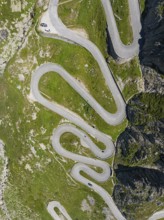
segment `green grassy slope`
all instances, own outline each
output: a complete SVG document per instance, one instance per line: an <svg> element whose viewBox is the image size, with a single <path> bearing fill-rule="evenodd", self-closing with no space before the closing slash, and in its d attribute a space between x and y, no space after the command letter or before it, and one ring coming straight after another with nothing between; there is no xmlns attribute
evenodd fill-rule
<svg viewBox="0 0 164 220"><path fill-rule="evenodd" d="M62 118L37 103L31 103L28 98L30 90L30 85L31 73L41 64L45 62L52 62L60 64L72 75L78 78L103 107L112 112L116 110L114 102L109 90L106 86L104 80L97 64L92 56L84 49L79 46L71 45L61 41L52 39L45 38L37 34L35 27L37 20L40 15L42 8L36 8L35 13L34 23L30 30L27 43L24 46L10 61L7 67L4 75L0 80L0 101L1 105L0 112L0 138L6 143L6 153L9 159L9 167L10 173L8 187L5 192L5 200L10 213L14 219L51 219L45 208L50 200L58 200L67 209L69 214L75 219L103 219L104 215L101 210L105 205L101 198L82 185L73 181L69 175L69 171L75 162L66 160L56 154L51 145L50 139L53 129L58 126ZM89 124L93 124L102 131L111 135L115 141L118 136L123 131L126 125L126 119L121 125L113 127L106 124L84 100L74 91L70 87L66 82L57 75L53 73L47 73L42 79L40 83L40 90L52 99L74 111L86 120ZM94 1L92 10L89 14L86 10L89 6L87 1L78 2L72 1L71 6L78 15L78 19L72 20L74 27L81 27L86 30L90 38L100 49L103 53L105 58L109 57L106 51L106 36L105 29L106 25L103 11L98 0ZM136 59L129 63L120 66L111 60L110 66L115 76L120 78L125 85L123 92L126 99L137 91L136 82L140 74ZM91 212L84 212L80 209L82 200L87 198L87 195L92 196L96 202ZM78 140L73 135L69 134L61 138L65 147L68 147ZM111 193L113 186L111 180L101 185ZM66 16L65 9L60 6L60 15L69 20L69 10ZM87 150L82 150L85 155L91 156L91 153ZM113 162L110 158L109 163ZM129 89L134 86L133 90ZM21 80L23 74L23 80Z"/></svg>

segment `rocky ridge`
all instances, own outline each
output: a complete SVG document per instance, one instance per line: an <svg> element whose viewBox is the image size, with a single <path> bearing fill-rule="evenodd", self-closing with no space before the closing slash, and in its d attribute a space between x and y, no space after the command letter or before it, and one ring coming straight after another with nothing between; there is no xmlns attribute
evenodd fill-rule
<svg viewBox="0 0 164 220"><path fill-rule="evenodd" d="M33 23L33 21L35 17L35 11L36 7L40 8L41 11L46 10L48 6L48 0L42 1L44 0L33 0L33 2L30 8L30 3L25 0L21 1L17 1L13 0L10 3L10 7L6 8L4 8L4 11L2 6L8 3L0 3L2 8L1 17L3 18L0 22L0 76L3 74L7 64L14 55L16 53L20 50L20 48L24 47L28 39L28 34ZM11 15L9 18L7 14ZM17 7L17 5L18 4L21 6Z"/></svg>
<svg viewBox="0 0 164 220"><path fill-rule="evenodd" d="M6 204L4 200L4 196L3 195L6 187L6 183L8 178L9 173L8 166L8 159L5 155L4 145L3 141L0 140L0 160L2 164L3 162L3 167L0 174L1 174L0 177L0 208L3 212L5 216L5 220L7 217L7 220L11 220L11 218L7 208Z"/></svg>
<svg viewBox="0 0 164 220"><path fill-rule="evenodd" d="M129 121L129 124L125 131L119 136L116 146L116 155L114 167L116 178L116 183L113 194L114 200L127 219L132 220L146 220L155 212L164 208L164 146L163 148L164 139L163 135L164 131L164 76L163 78L164 70L163 66L164 60L164 4L163 0L146 0L144 12L142 16L142 35L140 53L140 60L144 84L144 92L136 95L128 102L127 109L127 117Z"/></svg>

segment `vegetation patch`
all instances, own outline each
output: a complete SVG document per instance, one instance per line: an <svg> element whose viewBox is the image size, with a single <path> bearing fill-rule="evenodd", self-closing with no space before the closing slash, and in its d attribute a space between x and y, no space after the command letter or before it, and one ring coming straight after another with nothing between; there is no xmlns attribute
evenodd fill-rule
<svg viewBox="0 0 164 220"><path fill-rule="evenodd" d="M164 116L164 99L163 95L156 93L141 93L141 94L134 96L130 101L127 108L129 120L132 125L144 125L150 122L156 121L162 119Z"/></svg>
<svg viewBox="0 0 164 220"><path fill-rule="evenodd" d="M46 209L48 202L52 200L57 200L65 207L70 215L75 219L103 219L104 215L102 211L105 206L104 202L96 193L92 192L86 187L74 181L69 174L74 162L57 155L51 145L52 130L60 124L68 121L37 103L32 102L29 96L30 88L31 74L35 71L37 67L44 63L51 62L59 64L62 66L85 87L94 98L107 110L113 113L117 110L110 91L107 87L97 64L91 54L79 46L66 43L59 40L45 38L38 34L35 27L44 8L37 5L36 4L34 18L25 43L9 62L4 75L0 81L0 137L5 143L6 153L9 159L9 167L10 173L8 187L5 192L5 200L10 213L13 219L37 219L50 220L51 218ZM75 112L85 119L89 124L94 126L101 131L112 136L114 141L125 128L127 123L126 119L122 124L116 126L110 126L103 121L85 100L84 100L59 76L55 73L50 72L43 76L40 82L40 90L44 95ZM101 50L105 58L108 57L106 46L106 28L105 17L101 6L100 1L79 1L75 1L59 6L59 13L67 22L68 27L72 23L74 27L84 28L89 35L89 37ZM132 77L130 87L127 81L123 91L126 100L137 91L135 80L139 78L140 74L137 59L124 65L119 65L111 60L110 66L116 79L120 77L123 82ZM65 147L76 152L82 147L76 137L69 133L62 137L62 142ZM81 210L81 203L89 194L96 200L92 213L89 214ZM111 194L113 189L112 177L108 182L101 184ZM87 156L94 156L86 149L80 152ZM8 14L9 8L5 6L2 12ZM77 150L73 150L75 141L77 144ZM33 7L33 2L26 7ZM109 159L108 162L112 164L113 159ZM102 148L102 144L94 140ZM73 11L70 17L71 7ZM12 21L9 17L4 18ZM129 89L134 86L134 90ZM89 13L86 13L86 7ZM77 16L73 17L77 12Z"/></svg>
<svg viewBox="0 0 164 220"><path fill-rule="evenodd" d="M140 4L140 6L141 12L143 12L145 8L145 0L139 0Z"/></svg>
<svg viewBox="0 0 164 220"><path fill-rule="evenodd" d="M116 22L119 31L120 37L121 39L124 44L131 44L133 40L133 37L132 28L130 24L130 18L129 7L128 0L111 0L112 7Z"/></svg>

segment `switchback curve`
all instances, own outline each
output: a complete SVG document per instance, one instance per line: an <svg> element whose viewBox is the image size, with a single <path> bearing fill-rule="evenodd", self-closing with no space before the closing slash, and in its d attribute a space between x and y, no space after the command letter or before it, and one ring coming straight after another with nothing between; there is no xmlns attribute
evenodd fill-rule
<svg viewBox="0 0 164 220"><path fill-rule="evenodd" d="M99 65L101 71L109 88L110 89L116 103L117 109L117 113L113 114L106 111L83 89L80 86L63 68L56 64L52 64L50 63L42 65L33 73L31 83L31 91L35 99L45 107L61 115L66 118L98 140L104 143L106 150L99 150L97 146L93 144L87 135L72 125L64 125L60 126L54 131L52 139L52 144L55 150L61 155L77 161L79 162L72 168L71 175L78 181L90 187L102 197L109 207L116 218L121 220L125 219L120 212L114 203L110 195L103 188L81 176L80 171L84 171L94 179L98 181L106 181L110 175L110 168L107 163L103 162L103 161L85 157L81 157L63 149L60 143L60 136L65 132L71 131L86 143L97 157L104 159L110 156L114 153L114 146L111 140L110 136L108 136L87 124L84 120L72 112L54 102L52 102L44 98L40 93L38 86L39 81L42 76L48 72L51 71L58 73L84 98L107 123L114 125L121 123L125 116L125 104L121 94L106 63L103 56L97 47L92 42L77 35L72 31L65 27L59 18L57 13L58 3L59 0L51 0L49 6L49 13L51 21L58 33L57 38L68 42L72 42L80 45L88 50L93 56ZM115 49L118 56L127 60L135 56L138 51L138 46L137 42L139 34L137 34L139 30L139 24L135 30L133 27L133 33L136 34L134 42L132 45L128 46L123 45L116 35L117 28L113 22L109 23L109 19L107 13L111 7L106 1L102 0L102 3L105 9L109 8L105 12L107 17L108 27L112 26L115 31L115 35L111 38L116 37L116 41L120 41ZM92 165L99 166L103 169L103 173L97 173L87 165ZM134 7L131 3L130 5L131 12L137 5L135 2ZM51 215L55 220L55 214L51 211ZM48 204L48 208L50 204L52 209L52 202ZM51 33L46 36L52 37ZM67 219L71 218L67 215ZM134 13L131 17L136 15ZM114 15L110 14L109 17ZM137 11L137 16L139 16ZM55 207L54 202L53 205Z"/></svg>

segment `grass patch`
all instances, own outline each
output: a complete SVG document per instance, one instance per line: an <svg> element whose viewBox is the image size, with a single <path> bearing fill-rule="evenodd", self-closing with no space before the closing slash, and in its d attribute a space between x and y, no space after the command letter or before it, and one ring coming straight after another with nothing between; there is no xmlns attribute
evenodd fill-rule
<svg viewBox="0 0 164 220"><path fill-rule="evenodd" d="M112 0L111 2L113 10L113 12L115 16L115 18L119 32L120 36L121 39L124 44L130 44L133 40L133 36L132 29L130 23L129 7L128 0Z"/></svg>
<svg viewBox="0 0 164 220"><path fill-rule="evenodd" d="M145 7L145 0L140 0L139 3L140 1L140 5L141 13L144 11Z"/></svg>
<svg viewBox="0 0 164 220"><path fill-rule="evenodd" d="M157 213L157 211L161 211L161 208L163 207L159 207L157 204L157 202L144 202L138 205L137 206L132 204L133 205L129 205L126 207L127 208L125 209L130 211L130 209L133 214L135 211L135 215L131 215L134 216L136 220L142 220L140 219L146 220L152 215L154 214L154 209ZM144 214L143 212L144 209ZM163 219L162 217L161 220ZM159 200L158 202L160 202Z"/></svg>
<svg viewBox="0 0 164 220"><path fill-rule="evenodd" d="M0 81L0 101L1 105L0 112L0 120L2 120L0 127L0 137L6 144L6 152L9 159L9 168L10 172L9 185L5 193L5 200L13 219L44 219L49 220L51 219L46 209L48 202L52 200L58 200L67 210L70 215L75 219L103 219L102 209L105 205L101 198L96 194L83 185L74 182L69 176L69 172L75 162L68 160L64 162L63 158L56 154L51 145L50 139L52 134L52 130L60 124L62 118L58 115L46 109L37 103L30 103L27 98L30 88L31 73L40 65L46 62L51 62L60 64L73 76L82 82L93 96L103 107L111 112L115 112L116 108L111 94L106 85L99 68L93 57L84 49L79 46L71 45L61 41L38 36L33 26L30 31L27 44L10 60L4 75ZM113 127L106 124L84 100L60 77L56 74L52 73L47 73L42 79L40 85L40 89L52 99L74 111L86 120L89 124L94 125L103 132L111 135L114 140L123 131L127 123L126 119L122 124ZM95 42L106 57L106 37L105 30L106 26L103 11L99 1L94 1L93 7L91 7L89 1L82 1L81 3L73 1L68 8L67 15L65 5L59 7L59 13L65 14L64 19L74 23L75 27L82 27L86 29L89 34L90 39ZM117 67L114 61L111 68L115 75L123 76L125 81L130 76L132 70L131 63ZM82 200L86 198L88 194L93 196L96 202L91 213L82 212L80 208ZM73 149L73 144L76 138L67 134L63 141L67 145ZM69 11L73 5L74 13L79 6L79 12L77 18L72 17L68 17ZM102 185L111 194L113 187L111 179ZM39 15L40 9L35 9L36 16L34 20L35 25ZM19 81L20 74L24 75L24 81ZM90 151L86 151L87 155L91 155ZM86 13L86 7L90 13ZM81 18L88 16L86 20ZM128 90L125 98L128 98ZM107 161L112 163L111 158ZM37 114L34 120L33 115ZM102 146L94 140L98 145ZM41 146L45 146L44 150ZM137 77L138 73L134 76Z"/></svg>
<svg viewBox="0 0 164 220"><path fill-rule="evenodd" d="M144 125L150 122L156 121L162 119L164 116L164 98L161 94L155 93L141 93L141 94L134 96L134 98L130 101L129 105L135 112L135 116L131 119L130 123L133 125Z"/></svg>
<svg viewBox="0 0 164 220"><path fill-rule="evenodd" d="M91 41L95 43L106 57L106 24L106 20L103 8L101 2L101 1L96 0L86 1L88 0L84 0L82 1L73 1L60 5L58 10L59 12L59 16L62 20L65 25L70 28L79 27L80 27L84 28L87 32ZM128 0L120 0L114 0L116 1L111 1L114 13L116 15L115 17L117 25L120 35L120 37L124 44L128 44L132 42L133 40L131 25L130 24Z"/></svg>
<svg viewBox="0 0 164 220"><path fill-rule="evenodd" d="M26 47L11 60L4 76L1 81L1 101L0 118L2 118L2 126L0 126L0 137L4 140L9 161L10 176L9 181L12 187L8 188L5 193L5 199L11 214L17 219L31 219L51 219L47 212L46 207L49 201L54 199L60 201L68 211L70 215L78 219L87 219L92 218L97 219L101 219L103 215L101 211L104 206L104 203L101 198L87 188L79 184L75 185L70 179L67 174L74 164L72 161L62 162L62 157L56 155L49 142L52 134L52 130L59 124L61 117L46 109L42 105L31 103L26 99L29 92L30 79L31 72L35 70L36 66L46 62L56 62L60 64L74 75L78 73L79 79L86 78L78 70L79 67L84 68L80 63L75 70L70 64L73 54L70 49L72 45L67 45L63 42L38 37L34 31L30 36ZM95 198L96 203L90 216L80 210L82 200L86 198L89 194ZM54 80L55 75L53 73L52 80L57 85L49 84L53 91L56 86L60 86L60 80L64 82L61 78L56 83ZM19 81L19 74L26 76L24 81ZM46 147L45 152L39 147L42 142ZM74 51L77 50L77 53L80 53L80 47L76 47L72 46ZM105 186L109 191L112 189L108 181ZM34 147L37 156L34 156L30 148ZM32 117L32 113L37 113L37 117L34 121ZM77 94L72 92L72 99L75 100ZM107 133L110 133L110 127L106 126ZM114 127L115 131L115 135L118 135L118 129ZM32 171L25 168L29 164ZM17 207L17 213L14 214L15 207ZM96 123L98 123L99 118L95 118ZM87 116L89 117L91 113L88 111ZM20 200L22 205L20 207L22 211L19 208ZM89 64L92 66L92 58ZM101 72L96 74L101 76ZM45 129L45 134L41 131ZM65 193L63 198L63 188ZM66 59L68 55L70 60ZM47 83L50 81L47 77ZM104 127L103 121L101 126ZM82 62L86 63L86 59Z"/></svg>
<svg viewBox="0 0 164 220"><path fill-rule="evenodd" d="M41 108L38 114L37 119L33 121L30 116L32 111L33 105L29 105L26 101L20 94L20 93L11 86L6 84L2 79L1 84L1 90L5 96L1 101L3 108L0 116L4 118L3 124L0 128L0 136L5 141L7 154L9 161L9 165L10 175L9 180L10 185L5 192L5 199L10 212L15 219L40 219L52 219L47 212L46 207L49 201L54 200L60 201L68 211L70 215L78 219L86 219L87 215L80 210L82 200L86 198L88 194L94 196L96 203L92 217L99 219L101 218L102 213L97 213L96 208L101 209L104 203L100 198L85 187L79 184L75 185L74 184L67 174L73 165L73 162L68 162L61 167L61 157L55 154L49 143L49 140L53 129L59 123L60 117L53 113ZM45 152L39 147L39 143L44 143L47 148ZM37 157L33 155L30 149L32 145L35 148L37 153ZM41 127L46 128L46 133L41 135ZM31 172L25 168L28 163L33 171ZM26 109L26 116L22 113L23 109ZM34 137L31 136L31 130L33 130ZM14 215L14 211L16 207L17 213ZM2 89L2 87L5 87L6 93ZM18 126L19 121L19 129L15 127ZM21 200L21 206L19 207L20 202ZM37 107L40 108L39 104ZM64 196L63 193L63 188L64 190ZM27 205L28 209L25 208Z"/></svg>
<svg viewBox="0 0 164 220"><path fill-rule="evenodd" d="M141 72L138 59L136 58L135 58L129 62L119 65L112 60L109 60L109 67L112 71L113 74L120 87L120 90L122 90L123 98L124 96L125 100L128 100L141 89L139 83L141 79Z"/></svg>
<svg viewBox="0 0 164 220"><path fill-rule="evenodd" d="M88 0L85 0L81 1L72 1L62 5L60 5L58 9L59 15L65 25L70 28L81 28L85 29L89 36L90 40L96 44L99 48L103 54L107 56L106 47L106 30L105 32L106 26L106 21L104 12L100 1L96 0L86 1Z"/></svg>
<svg viewBox="0 0 164 220"><path fill-rule="evenodd" d="M154 166L160 158L161 152L161 141L162 135L161 126L159 121L164 117L164 99L162 95L157 93L141 93L136 95L132 98L128 104L128 112L130 112L129 117L129 126L132 126L131 130L132 136L128 135L126 130L127 136L124 150L123 146L118 148L117 156L115 159L115 164L122 164L125 166L129 166L130 163L132 167L133 166L141 166L154 167ZM133 134L135 130L136 134Z"/></svg>
<svg viewBox="0 0 164 220"><path fill-rule="evenodd" d="M164 14L164 2L162 2L158 5L157 10L157 12L160 17L162 17Z"/></svg>

